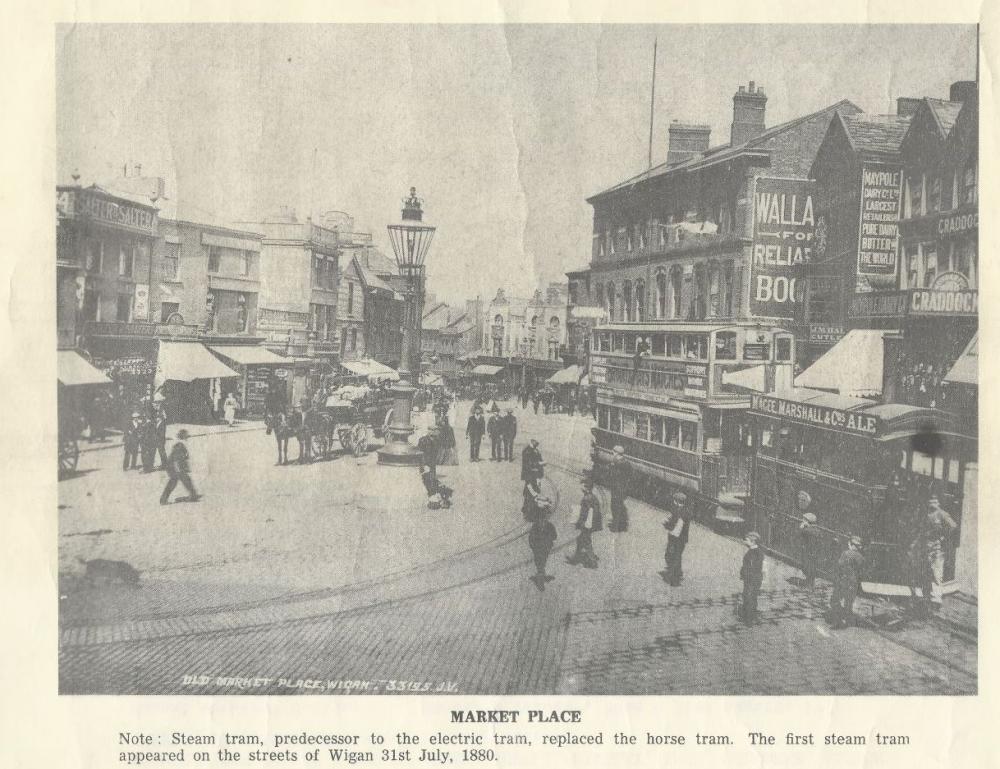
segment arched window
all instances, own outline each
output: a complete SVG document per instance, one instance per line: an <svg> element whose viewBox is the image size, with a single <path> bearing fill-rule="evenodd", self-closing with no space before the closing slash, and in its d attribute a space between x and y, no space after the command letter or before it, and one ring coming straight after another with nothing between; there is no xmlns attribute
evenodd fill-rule
<svg viewBox="0 0 1000 769"><path fill-rule="evenodd" d="M708 275L708 298L707 313L709 317L718 317L724 314L722 311L722 274L719 264L712 262L709 268Z"/></svg>
<svg viewBox="0 0 1000 769"><path fill-rule="evenodd" d="M703 263L694 266L693 276L692 299L690 306L689 318L693 320L703 320L706 316L707 294L707 278L705 265Z"/></svg>
<svg viewBox="0 0 1000 769"><path fill-rule="evenodd" d="M553 333L558 333L561 325L558 317L554 316L549 319L548 327L549 331Z"/></svg>
<svg viewBox="0 0 1000 769"><path fill-rule="evenodd" d="M623 317L623 321L630 322L632 319L632 286L631 281L626 280L623 285L623 299L622 303Z"/></svg>
<svg viewBox="0 0 1000 769"><path fill-rule="evenodd" d="M607 283L606 302L605 304L608 317L608 320L613 322L615 319L615 298L616 290L614 282Z"/></svg>
<svg viewBox="0 0 1000 769"><path fill-rule="evenodd" d="M683 276L681 266L675 266L671 269L669 282L670 286L670 318L680 318L682 307L682 288Z"/></svg>
<svg viewBox="0 0 1000 769"><path fill-rule="evenodd" d="M655 281L655 315L657 319L663 319L666 315L667 291L667 280L665 271L662 268L657 271Z"/></svg>
<svg viewBox="0 0 1000 769"><path fill-rule="evenodd" d="M636 322L641 322L644 320L646 299L645 294L645 285L643 280L637 280L635 284L634 293L634 309L633 316Z"/></svg>

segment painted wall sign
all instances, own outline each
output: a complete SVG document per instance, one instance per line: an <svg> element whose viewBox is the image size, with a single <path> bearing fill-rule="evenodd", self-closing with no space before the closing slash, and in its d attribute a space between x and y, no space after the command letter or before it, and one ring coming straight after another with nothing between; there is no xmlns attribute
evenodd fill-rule
<svg viewBox="0 0 1000 769"><path fill-rule="evenodd" d="M859 235L857 257L857 291L861 292L890 287L895 281L898 266L899 226L902 192L902 171L897 167L875 164L865 164L862 169Z"/></svg>
<svg viewBox="0 0 1000 769"><path fill-rule="evenodd" d="M812 261L816 226L814 210L814 183L805 180L781 179L762 177L755 180L753 215L754 222L751 267L750 310L754 316L794 318L796 303L801 301L802 290L799 280L803 267Z"/></svg>
<svg viewBox="0 0 1000 769"><path fill-rule="evenodd" d="M845 330L843 326L819 324L810 324L809 329L809 341L816 343L834 343L840 340L845 334Z"/></svg>

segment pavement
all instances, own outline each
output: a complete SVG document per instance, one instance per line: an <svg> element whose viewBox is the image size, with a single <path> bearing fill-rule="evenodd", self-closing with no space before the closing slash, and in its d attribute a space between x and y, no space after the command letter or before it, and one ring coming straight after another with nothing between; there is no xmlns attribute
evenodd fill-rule
<svg viewBox="0 0 1000 769"><path fill-rule="evenodd" d="M831 632L823 620L829 590L802 591L796 585L797 570L769 558L761 601L762 625L746 628L733 615L742 545L694 524L685 557L685 584L672 589L661 578L665 540L662 511L632 500L630 531L595 535L599 569L570 566L580 473L588 462L590 419L519 411L518 455L528 437L538 437L547 466L547 491L559 499L553 519L559 535L548 569L555 578L541 590L528 578L533 572L521 510L520 463L469 462L463 432L467 403L451 416L459 439L460 465L440 469L457 492L452 510L428 511L415 469L378 467L374 453L359 460L346 456L305 466L275 467L274 441L260 429L221 428L190 439L194 479L205 499L195 504L157 504L164 474L122 473L119 452L97 452L81 457L81 474L60 483L60 691L67 693L395 693L398 689L463 693L972 694L977 688L977 647L969 633L956 638L941 619L893 633L859 628ZM141 574L138 586L117 577L112 567L88 578L80 559L127 563ZM420 429L431 415L417 414Z"/></svg>

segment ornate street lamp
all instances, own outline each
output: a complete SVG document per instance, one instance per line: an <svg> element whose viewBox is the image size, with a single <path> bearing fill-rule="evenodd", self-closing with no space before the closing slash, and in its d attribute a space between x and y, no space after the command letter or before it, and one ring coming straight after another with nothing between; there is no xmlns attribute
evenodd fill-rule
<svg viewBox="0 0 1000 769"><path fill-rule="evenodd" d="M380 464L419 466L422 452L408 443L409 436L414 432L411 422L412 401L416 389L410 383L420 381L420 340L424 294L424 262L436 229L423 220L422 201L416 195L415 187L411 187L409 197L404 199L400 222L387 226L396 261L404 286L404 309L403 340L399 380L392 388L394 401L392 417L388 428L390 435L384 447L378 453Z"/></svg>

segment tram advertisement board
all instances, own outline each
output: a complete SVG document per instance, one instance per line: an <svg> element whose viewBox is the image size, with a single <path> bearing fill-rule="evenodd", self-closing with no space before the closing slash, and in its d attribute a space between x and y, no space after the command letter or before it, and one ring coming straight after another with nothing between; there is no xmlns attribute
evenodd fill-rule
<svg viewBox="0 0 1000 769"><path fill-rule="evenodd" d="M862 170L856 292L862 292L889 288L894 285L898 262L900 212L902 195L902 173L901 168L882 164L865 164Z"/></svg>
<svg viewBox="0 0 1000 769"><path fill-rule="evenodd" d="M761 395L753 395L751 399L751 412L771 417L777 417L813 426L874 438L881 422L876 416L848 411L841 409L792 401Z"/></svg>
<svg viewBox="0 0 1000 769"><path fill-rule="evenodd" d="M755 316L793 319L796 314L796 304L801 301L802 292L799 278L804 267L812 261L815 236L814 183L806 180L759 177L755 182L753 217L754 224L751 269L750 311Z"/></svg>

